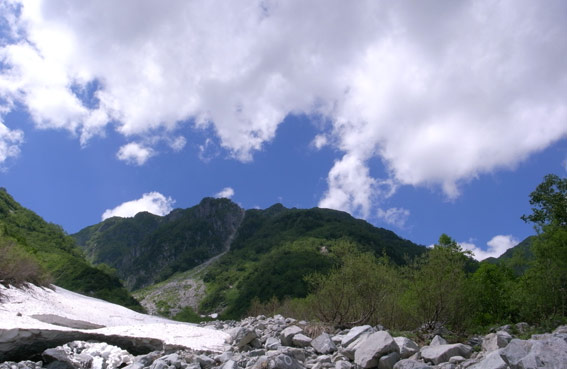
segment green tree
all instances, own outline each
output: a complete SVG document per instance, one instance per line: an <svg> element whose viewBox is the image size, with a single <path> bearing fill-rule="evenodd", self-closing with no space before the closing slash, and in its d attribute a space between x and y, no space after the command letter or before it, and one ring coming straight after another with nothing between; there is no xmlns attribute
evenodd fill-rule
<svg viewBox="0 0 567 369"><path fill-rule="evenodd" d="M488 263L481 263L480 267L470 277L468 290L470 295L469 299L473 313L471 316L472 324L477 327L481 327L510 320L512 318L511 303L511 299L512 289L514 285L514 278L513 271L505 267Z"/></svg>
<svg viewBox="0 0 567 369"><path fill-rule="evenodd" d="M307 279L314 292L309 296L308 301L318 319L339 327L350 327L370 323L383 323L389 313L390 297L395 287L396 272L386 258L377 259L372 252L362 253L353 249L345 253L344 250L337 250L341 260L341 264L327 274L318 273L310 275Z"/></svg>
<svg viewBox="0 0 567 369"><path fill-rule="evenodd" d="M410 285L404 296L404 306L416 324L421 325L426 329L433 328L439 323L458 330L464 328L463 323L468 314L466 299L466 276L465 267L471 252L465 251L451 238L442 233L437 244L428 252L416 266L410 276Z"/></svg>
<svg viewBox="0 0 567 369"><path fill-rule="evenodd" d="M530 203L532 207L532 214L522 216L523 221L534 222L538 235L532 244L532 250L535 260L522 279L519 293L523 317L535 322L556 317L567 318L567 178L562 178L551 174L544 177L544 181L530 194Z"/></svg>

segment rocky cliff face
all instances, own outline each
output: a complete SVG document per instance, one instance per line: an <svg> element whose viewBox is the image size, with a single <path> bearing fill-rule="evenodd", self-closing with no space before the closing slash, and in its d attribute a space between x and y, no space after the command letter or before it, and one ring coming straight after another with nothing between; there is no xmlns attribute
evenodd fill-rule
<svg viewBox="0 0 567 369"><path fill-rule="evenodd" d="M105 263L116 269L119 276L131 291L165 279L177 272L187 270L221 253L227 249L244 216L244 210L228 199L205 198L198 205L188 209L177 209L163 217L141 212L132 218L111 218L82 230L73 236L79 245L84 249L89 260L94 263Z"/></svg>

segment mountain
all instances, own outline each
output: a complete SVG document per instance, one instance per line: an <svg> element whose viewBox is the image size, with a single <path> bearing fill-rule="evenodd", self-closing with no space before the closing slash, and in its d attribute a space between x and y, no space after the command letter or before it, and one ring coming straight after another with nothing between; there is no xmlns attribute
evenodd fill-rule
<svg viewBox="0 0 567 369"><path fill-rule="evenodd" d="M502 265L511 269L518 275L522 275L528 268L531 261L533 260L534 256L531 250L531 246L536 236L529 236L517 245L509 249L503 254L497 258L488 258L482 261L485 262Z"/></svg>
<svg viewBox="0 0 567 369"><path fill-rule="evenodd" d="M244 216L244 210L228 199L205 198L196 206L186 209L176 209L166 216L158 216L145 212L139 213L133 218L114 217L92 226L85 228L72 236L85 251L88 259L95 264L104 263L116 269L119 276L130 290L135 290L159 282L178 272L186 271L227 250Z"/></svg>
<svg viewBox="0 0 567 369"><path fill-rule="evenodd" d="M4 243L8 243L20 253L33 260L49 273L53 279L53 283L70 290L116 303L137 310L143 310L140 305L123 286L118 278L111 273L103 266L98 268L93 266L85 259L81 249L77 245L72 237L68 236L60 226L47 222L30 210L23 207L10 196L5 188L0 188L0 237Z"/></svg>
<svg viewBox="0 0 567 369"><path fill-rule="evenodd" d="M226 312L234 318L246 311L252 299L257 298L264 301L273 297L302 297L308 294L305 276L314 272L325 272L337 263L330 250L341 244L349 243L363 251L370 251L378 256L387 255L393 263L402 264L425 252L426 248L405 240L388 230L375 227L363 220L357 219L344 212L327 209L289 209L278 203L265 210L252 209L245 211L230 200L205 198L200 204L188 209L177 209L163 217L141 212L132 218L111 218L82 230L73 236L84 249L90 261L94 263L105 263L113 267L143 305L154 311L173 316L185 307L190 306L202 312Z"/></svg>
<svg viewBox="0 0 567 369"><path fill-rule="evenodd" d="M287 209L279 203L265 210L248 210L229 251L207 269L203 277L209 291L201 304L203 311L224 311L227 318L237 318L247 311L253 298L264 302L274 297L281 300L287 297L305 297L309 292L305 277L313 272L325 272L337 263L332 251L335 247L345 244L350 244L362 251L371 251L377 256L387 255L393 263L402 264L426 252L426 248L400 238L394 233L385 229L375 227L363 220L356 219L347 213L329 209L314 208L310 209Z"/></svg>

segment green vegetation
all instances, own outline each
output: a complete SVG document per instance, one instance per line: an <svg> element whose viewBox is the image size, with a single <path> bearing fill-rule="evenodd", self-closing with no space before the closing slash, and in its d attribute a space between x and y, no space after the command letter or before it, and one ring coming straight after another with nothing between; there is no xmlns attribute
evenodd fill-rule
<svg viewBox="0 0 567 369"><path fill-rule="evenodd" d="M130 290L136 290L167 279L176 273L186 271L200 264L225 250L231 237L239 225L244 211L228 199L220 199L204 198L200 204L188 209L177 209L162 217L145 212L139 213L134 218L110 218L98 224L85 228L73 236L77 242L84 250L89 260L95 264L104 263L116 269L118 275Z"/></svg>
<svg viewBox="0 0 567 369"><path fill-rule="evenodd" d="M41 277L44 271L50 275L54 283L64 288L87 295L99 298L141 311L141 307L137 301L131 297L118 278L107 273L104 267L97 268L88 263L73 239L65 234L61 227L44 221L41 217L31 211L24 208L19 204L7 193L5 189L0 189L0 235L4 241L13 245L9 247L12 251L8 253L1 253L0 258L4 263L9 262L9 258L16 256L19 260L38 272L32 273ZM41 282L43 276L38 280L31 275L25 278L32 282ZM34 267L36 262L39 268Z"/></svg>
<svg viewBox="0 0 567 369"><path fill-rule="evenodd" d="M533 214L521 218L535 223L538 235L522 242L517 250L498 260L491 260L478 264L470 259L470 253L462 250L454 240L443 233L435 246L406 265L397 265L379 254L366 252L356 243L333 246L327 256L335 263L325 272L316 271L305 279L309 284L309 294L304 298L254 299L250 309L251 313L286 314L299 319L315 319L337 326L351 326L361 324L384 324L390 328L398 330L421 328L427 330L440 324L457 333L486 331L491 326L523 321L549 329L567 321L567 180L549 174L530 196Z"/></svg>
<svg viewBox="0 0 567 369"><path fill-rule="evenodd" d="M7 286L21 287L30 283L39 286L49 286L51 282L51 277L39 263L35 258L27 253L13 241L0 236L0 284Z"/></svg>
<svg viewBox="0 0 567 369"><path fill-rule="evenodd" d="M265 210L248 210L229 251L207 269L204 280L207 285L207 294L199 309L206 312L224 310L223 318L237 318L243 315L250 307L252 303L259 304L267 303L275 297L279 302L287 299L306 297L309 292L309 284L304 277L314 273L326 273L340 262L333 250L342 248L347 245L361 252L376 255L386 255L392 262L402 264L424 253L425 247L416 245L409 241L400 238L390 231L375 227L362 220L358 220L346 213L334 210L317 208L305 210L287 209L279 203Z"/></svg>

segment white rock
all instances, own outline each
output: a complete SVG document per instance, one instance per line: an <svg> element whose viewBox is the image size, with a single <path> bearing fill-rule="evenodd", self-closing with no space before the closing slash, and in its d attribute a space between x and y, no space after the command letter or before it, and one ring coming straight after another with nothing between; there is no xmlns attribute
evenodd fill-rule
<svg viewBox="0 0 567 369"><path fill-rule="evenodd" d="M458 343L460 344L451 344L432 346L427 346L422 348L420 352L422 357L426 362L430 362L436 365L441 363L448 362L451 357L456 356L462 356L466 358L470 357L472 352L472 348L470 346Z"/></svg>
<svg viewBox="0 0 567 369"><path fill-rule="evenodd" d="M448 344L448 343L445 339L438 335L436 335L432 340L429 346L433 346L444 345Z"/></svg>
<svg viewBox="0 0 567 369"><path fill-rule="evenodd" d="M508 332L504 331L497 331L499 332L489 334L484 337L482 343L482 349L487 352L494 351L506 347L511 340L512 340L512 336Z"/></svg>
<svg viewBox="0 0 567 369"><path fill-rule="evenodd" d="M292 344L292 340L294 335L301 333L303 333L303 330L299 327L294 325L289 327L288 327L283 330L280 335L281 344L285 346L291 346Z"/></svg>
<svg viewBox="0 0 567 369"><path fill-rule="evenodd" d="M351 328L349 332L343 337L341 341L341 346L346 347L351 343L357 339L363 333L372 331L372 327L369 325L365 325L363 326L359 326Z"/></svg>
<svg viewBox="0 0 567 369"><path fill-rule="evenodd" d="M403 360L410 357L419 351L419 346L412 340L408 338L404 337L395 337L394 339L400 350L400 356Z"/></svg>
<svg viewBox="0 0 567 369"><path fill-rule="evenodd" d="M312 341L313 340L309 337L303 334L300 333L293 336L292 341L293 345L297 347L306 347L310 345Z"/></svg>
<svg viewBox="0 0 567 369"><path fill-rule="evenodd" d="M355 351L354 360L356 364L363 368L377 367L379 358L392 352L398 352L399 349L396 343L389 333L385 331L381 331L370 334L360 345Z"/></svg>
<svg viewBox="0 0 567 369"><path fill-rule="evenodd" d="M316 351L317 352L321 354L329 354L335 351L336 351L336 347L331 338L329 334L325 333L323 333L311 341L311 345Z"/></svg>

